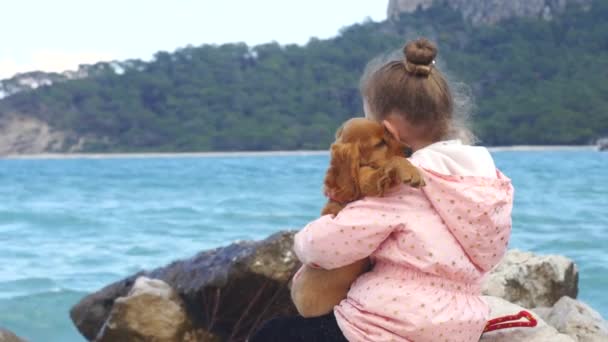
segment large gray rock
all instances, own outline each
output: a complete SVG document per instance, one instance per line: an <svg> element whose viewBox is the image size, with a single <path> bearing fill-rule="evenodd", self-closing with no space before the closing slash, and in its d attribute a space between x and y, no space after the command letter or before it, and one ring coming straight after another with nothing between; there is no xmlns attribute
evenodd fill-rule
<svg viewBox="0 0 608 342"><path fill-rule="evenodd" d="M502 261L489 275L483 285L483 294L502 298L527 308L542 307L550 307L565 295L576 299L578 291L578 269L573 261L562 256L553 255L539 256L532 253L515 250L510 250Z"/></svg>
<svg viewBox="0 0 608 342"><path fill-rule="evenodd" d="M115 300L109 317L100 331L96 341L101 342L129 341L136 342L154 341L159 342L175 342L190 341L194 342L195 332L181 300L173 289L163 281L141 277L136 280L127 297L120 297Z"/></svg>
<svg viewBox="0 0 608 342"><path fill-rule="evenodd" d="M480 342L512 342L516 341L535 342L575 342L572 338L559 332L553 327L549 325L538 316L532 312L533 316L537 319L537 327L523 327L504 329L494 331L483 334ZM508 302L501 298L496 297L486 296L485 299L490 306L491 310L490 318L494 318L503 316L516 314L525 309L520 306Z"/></svg>
<svg viewBox="0 0 608 342"><path fill-rule="evenodd" d="M578 342L604 342L608 341L608 323L603 319L599 313L587 305L581 302L568 297L562 297L546 315L546 321L560 332L568 335Z"/></svg>
<svg viewBox="0 0 608 342"><path fill-rule="evenodd" d="M138 277L143 276L164 281L174 289L183 302L194 329L210 332L226 340L242 341L262 322L277 315L291 315L297 312L291 301L288 287L288 283L300 264L292 250L294 232L281 232L259 242L238 242L223 248L202 252L190 259L177 261L167 266L148 272L142 272L110 285L82 299L70 312L72 320L78 329L87 339L92 340L97 336L108 318L119 297L126 297Z"/></svg>
<svg viewBox="0 0 608 342"><path fill-rule="evenodd" d="M26 341L20 338L13 333L9 331L2 328L0 328L0 342L26 342Z"/></svg>
<svg viewBox="0 0 608 342"><path fill-rule="evenodd" d="M426 9L435 4L441 3L445 3L452 8L462 13L463 17L475 24L494 24L506 19L517 17L523 17L540 18L548 20L557 14L564 11L569 4L573 4L582 5L586 7L590 5L592 0L485 0L390 0L388 5L387 16L390 19L398 18L401 13L410 13L415 11L419 8Z"/></svg>
<svg viewBox="0 0 608 342"><path fill-rule="evenodd" d="M184 336L185 341L193 338L197 341L211 341L216 338L222 341L243 341L264 321L275 316L292 315L298 313L292 303L287 285L300 264L292 250L294 232L280 232L260 242L238 242L226 247L203 252L190 259L182 260L152 271L139 273L108 286L82 299L71 311L71 317L78 329L87 339L92 340L99 335L100 341L121 341L113 335L103 335L128 330L132 336L142 336L138 329L142 329L143 321L156 321L168 331L173 331L172 336L179 336L179 331L195 331ZM488 277L484 291L513 302L522 303L524 307L551 306L564 295L576 296L578 277L577 269L572 261L558 256L539 256L518 251L509 251L504 260ZM494 316L518 313L521 308L504 300L490 299ZM167 284L159 283L150 290L155 296L131 288L139 276L162 280ZM549 328L532 329L525 334L534 333L535 341L540 341L547 336L556 336L554 341L573 341ZM517 339L508 340L508 336L518 336L524 333L514 328L512 332L506 331L487 334L482 341L522 341ZM144 316L137 319L128 318L131 313ZM153 316L160 311L168 311L157 317ZM176 295L172 295L169 286L174 290ZM203 332L209 332L208 336L202 337ZM173 341L169 340L154 339L154 341ZM140 341L131 337L129 341ZM145 310L157 305L156 309Z"/></svg>
<svg viewBox="0 0 608 342"><path fill-rule="evenodd" d="M538 307L531 310L540 317L546 322L548 322L548 317L552 310L552 307Z"/></svg>

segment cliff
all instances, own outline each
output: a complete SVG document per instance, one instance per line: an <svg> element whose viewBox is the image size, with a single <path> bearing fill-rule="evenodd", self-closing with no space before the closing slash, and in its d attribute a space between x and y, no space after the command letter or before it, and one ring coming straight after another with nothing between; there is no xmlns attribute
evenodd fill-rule
<svg viewBox="0 0 608 342"><path fill-rule="evenodd" d="M419 9L427 9L434 5L439 5L448 6L462 13L463 17L476 25L481 24L495 24L503 20L518 17L528 17L549 20L566 9L568 5L589 6L592 0L511 0L507 1L503 0L390 0L388 6L387 17L390 19L396 19L403 13L411 13Z"/></svg>
<svg viewBox="0 0 608 342"><path fill-rule="evenodd" d="M81 151L83 144L87 141L92 141L94 140L83 136L77 137L72 133L65 131L59 130L51 126L46 122L34 117L12 113L4 116L0 115L0 156L16 154L36 154L48 152L54 153L61 152L67 152L71 153Z"/></svg>

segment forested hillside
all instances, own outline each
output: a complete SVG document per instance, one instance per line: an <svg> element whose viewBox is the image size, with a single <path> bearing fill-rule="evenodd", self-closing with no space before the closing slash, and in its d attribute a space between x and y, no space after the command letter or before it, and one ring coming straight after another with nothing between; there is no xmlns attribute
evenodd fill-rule
<svg viewBox="0 0 608 342"><path fill-rule="evenodd" d="M452 77L470 84L475 96L474 128L481 141L489 145L532 144L586 144L608 133L608 1L595 0L590 11L571 8L551 21L513 19L494 26L473 26L463 20L461 14L440 6L401 16L400 20L379 23L369 22L346 27L337 38L326 40L312 39L306 46L267 44L252 47L242 44L209 45L182 48L172 53L158 52L152 62L132 61L92 66L91 77L66 81L11 95L0 101L0 117L13 113L38 118L60 130L91 138L83 147L85 151L173 151L326 149L333 138L333 130L345 119L362 113L358 87L359 78L367 62L378 54L400 48L406 38L424 34L438 41L441 66L446 67Z"/></svg>

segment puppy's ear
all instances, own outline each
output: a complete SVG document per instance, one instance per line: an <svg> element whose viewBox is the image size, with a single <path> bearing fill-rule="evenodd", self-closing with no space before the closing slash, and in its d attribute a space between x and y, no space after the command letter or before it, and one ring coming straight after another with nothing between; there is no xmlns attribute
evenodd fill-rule
<svg viewBox="0 0 608 342"><path fill-rule="evenodd" d="M344 124L342 124L336 131L335 136L335 140L341 139L340 138L341 136L344 128Z"/></svg>
<svg viewBox="0 0 608 342"><path fill-rule="evenodd" d="M413 152L410 147L399 141L385 128L384 132L384 136L383 138L389 147L390 151L391 151L391 155L405 157L411 157Z"/></svg>
<svg viewBox="0 0 608 342"><path fill-rule="evenodd" d="M325 186L325 193L332 199L340 203L347 203L356 200L360 196L359 177L359 160L360 156L358 143L334 143L331 147L331 157L330 166L327 171L324 184Z"/></svg>

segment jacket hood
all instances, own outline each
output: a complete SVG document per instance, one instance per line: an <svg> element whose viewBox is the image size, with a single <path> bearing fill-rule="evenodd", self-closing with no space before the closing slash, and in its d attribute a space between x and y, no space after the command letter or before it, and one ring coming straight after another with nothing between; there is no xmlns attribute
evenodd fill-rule
<svg viewBox="0 0 608 342"><path fill-rule="evenodd" d="M418 157L428 156L430 151L440 158L412 158L412 162L418 166L423 174L426 184L422 189L452 234L466 253L473 264L483 272L488 272L501 260L506 251L510 235L512 222L511 218L514 190L510 179L496 169L489 153L484 147L488 160L480 150L472 150L480 147L460 145L449 147L457 153L442 153L441 148L428 151ZM463 175L445 174L436 170L444 171L446 163L458 168ZM472 152L479 153L477 162L469 163L479 170L473 170L467 165L471 160ZM459 163L460 155L466 155L467 163ZM482 176L476 175L471 171L484 174ZM491 166L492 176L487 175Z"/></svg>

